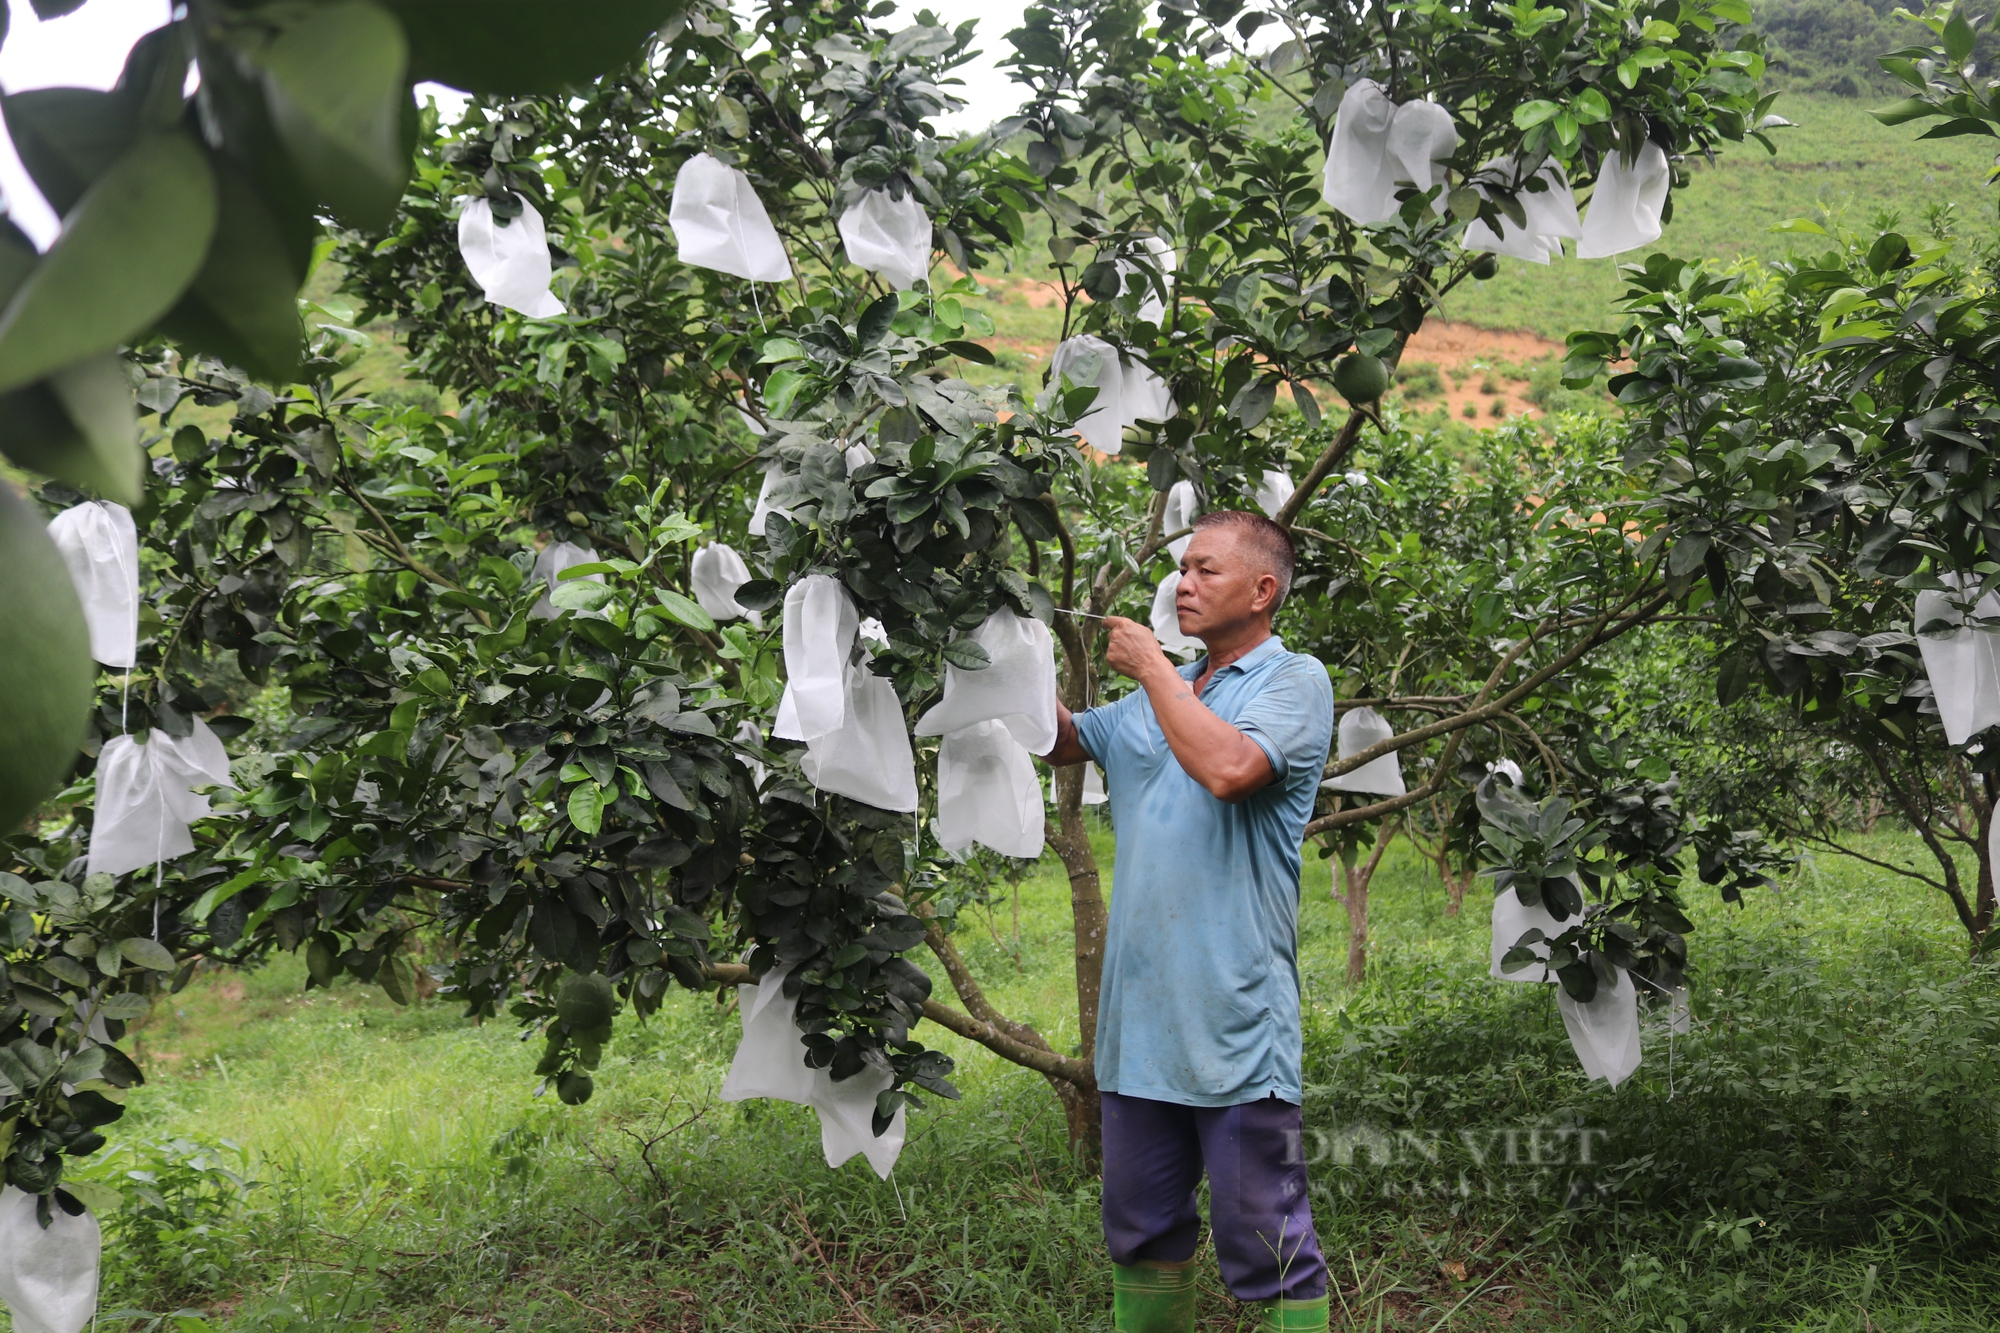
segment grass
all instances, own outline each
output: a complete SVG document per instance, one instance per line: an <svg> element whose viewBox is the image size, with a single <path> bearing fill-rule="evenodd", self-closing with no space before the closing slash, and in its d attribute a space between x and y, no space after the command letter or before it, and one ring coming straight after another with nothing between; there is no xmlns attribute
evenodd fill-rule
<svg viewBox="0 0 2000 1333"><path fill-rule="evenodd" d="M1797 124L1776 134L1775 157L1755 144L1727 145L1713 163L1690 162L1690 185L1675 193L1673 218L1655 249L1687 258L1784 257L1802 238L1770 231L1779 224L1799 216L1863 230L1885 215L1914 232L1924 229L1926 210L1947 204L1956 210L1958 227L1969 234L1987 229L1994 214L1994 194L1984 182L1993 156L1971 139L1917 140L1925 124L1885 128L1866 111L1880 101L1804 94L1781 97L1775 109ZM1487 328L1528 330L1557 340L1578 327L1603 327L1622 288L1615 266L1644 256L1638 251L1617 260L1565 260L1546 267L1502 257L1497 277L1458 295L1448 304L1447 316Z"/></svg>
<svg viewBox="0 0 2000 1333"><path fill-rule="evenodd" d="M233 1329L847 1329L1078 1330L1110 1327L1094 1180L1068 1159L1060 1115L1040 1080L928 1027L918 1033L956 1055L964 1099L917 1117L892 1181L878 1181L859 1160L826 1170L811 1113L795 1106L714 1102L736 1038L736 1016L707 996L682 996L645 1029L624 1020L590 1105L574 1110L531 1097L533 1052L508 1025L469 1026L439 1001L398 1010L373 990L303 991L302 967L287 957L249 975L208 975L157 1008L135 1039L150 1075L90 1176L128 1191L111 1224L106 1309L196 1307ZM1966 965L1955 927L1937 903L1853 861L1810 861L1786 890L1729 910L1696 889L1699 1032L1649 1046L1642 1071L1618 1091L1584 1085L1545 990L1484 981L1487 928L1476 905L1454 918L1429 867L1399 843L1377 876L1370 981L1344 982L1345 914L1331 902L1325 862L1309 861L1300 923L1317 1222L1336 1270L1343 1328L1557 1329L1982 1329L1994 1327L1990 1256L1996 1076L1996 978ZM1075 1038L1064 883L1052 857L961 919L958 939L999 1005L1068 1046ZM1205 1329L1249 1327L1209 1268L1202 1297ZM242 1206L222 1166L259 1182ZM1382 1160L1340 1146L1386 1135ZM1593 1129L1594 1160L1576 1160L1579 1128ZM133 1171L148 1172L164 1207L145 1201ZM1855 1171L1885 1151L1910 1167ZM1956 1013L1972 1028L1922 1024Z"/></svg>

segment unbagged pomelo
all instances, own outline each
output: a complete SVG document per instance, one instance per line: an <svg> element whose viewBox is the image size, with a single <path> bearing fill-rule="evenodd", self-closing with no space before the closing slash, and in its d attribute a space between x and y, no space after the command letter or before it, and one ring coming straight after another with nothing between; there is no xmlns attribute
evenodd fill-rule
<svg viewBox="0 0 2000 1333"><path fill-rule="evenodd" d="M571 975L564 979L558 990L556 1007L559 1017L575 1031L594 1031L611 1025L617 1011L617 996L612 983L603 974Z"/></svg>
<svg viewBox="0 0 2000 1333"><path fill-rule="evenodd" d="M1334 367L1333 380L1335 387L1348 402L1355 404L1367 404L1379 400L1390 386L1391 378L1388 366L1378 357L1361 353L1354 353L1342 358Z"/></svg>
<svg viewBox="0 0 2000 1333"><path fill-rule="evenodd" d="M84 617L64 561L33 508L0 481L0 836L12 832L30 812L56 791L74 761L85 732L95 678Z"/></svg>

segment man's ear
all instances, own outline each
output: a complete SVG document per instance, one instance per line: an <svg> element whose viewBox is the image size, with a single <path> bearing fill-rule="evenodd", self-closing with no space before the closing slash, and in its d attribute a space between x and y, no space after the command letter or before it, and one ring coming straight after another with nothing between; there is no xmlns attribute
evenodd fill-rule
<svg viewBox="0 0 2000 1333"><path fill-rule="evenodd" d="M1271 611L1276 600L1278 591L1278 581L1274 574L1266 573L1258 576L1254 587L1252 607L1253 613L1263 613Z"/></svg>

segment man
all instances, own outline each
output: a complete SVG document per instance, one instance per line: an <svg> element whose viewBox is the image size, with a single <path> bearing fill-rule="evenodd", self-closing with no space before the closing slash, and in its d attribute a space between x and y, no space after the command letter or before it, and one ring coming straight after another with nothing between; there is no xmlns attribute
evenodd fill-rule
<svg viewBox="0 0 2000 1333"><path fill-rule="evenodd" d="M1096 1075L1103 1101L1103 1225L1114 1268L1116 1328L1127 1333L1186 1333L1195 1328L1196 1187L1205 1169L1211 1187L1211 1230L1225 1284L1241 1300L1264 1303L1263 1330L1326 1330L1326 1270L1312 1226L1301 1141L1302 1041L1296 949L1301 843L1327 759L1333 724L1332 685L1319 661L1286 651L1270 625L1290 586L1294 560L1289 534L1260 514L1219 510L1198 518L1183 560L1176 606L1180 630L1205 644L1208 655L1177 670L1144 625L1110 616L1107 663L1141 687L1115 703L1074 716L1059 704L1054 766L1095 760L1104 770L1118 840L1096 1041Z"/></svg>

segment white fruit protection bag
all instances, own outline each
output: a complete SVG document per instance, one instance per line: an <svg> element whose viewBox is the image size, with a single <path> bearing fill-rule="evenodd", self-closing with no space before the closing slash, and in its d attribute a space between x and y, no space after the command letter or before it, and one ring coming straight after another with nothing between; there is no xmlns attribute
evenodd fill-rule
<svg viewBox="0 0 2000 1333"><path fill-rule="evenodd" d="M1162 534L1183 533L1166 542L1166 548L1176 565L1182 559L1192 538L1192 533L1188 530L1199 513L1199 499L1192 481L1183 480L1174 483L1168 490L1162 516Z"/></svg>
<svg viewBox="0 0 2000 1333"><path fill-rule="evenodd" d="M490 304L512 309L531 318L549 318L564 313L565 306L550 290L553 270L542 216L528 200L516 193L522 212L503 226L493 216L491 202L483 196L462 199L458 223L458 244L469 271Z"/></svg>
<svg viewBox="0 0 2000 1333"><path fill-rule="evenodd" d="M835 577L812 574L790 586L785 597L782 623L783 649L787 678L775 735L781 738L811 742L840 728L845 721L848 693L846 675L858 632L859 615L853 601Z"/></svg>
<svg viewBox="0 0 2000 1333"><path fill-rule="evenodd" d="M102 1239L99 1223L90 1211L74 1217L52 1203L50 1227L43 1229L38 1221L38 1198L11 1186L0 1189L0 1298L12 1312L15 1333L79 1333L91 1324L97 1305Z"/></svg>
<svg viewBox="0 0 2000 1333"><path fill-rule="evenodd" d="M1271 469L1263 471L1260 483L1253 492L1253 501L1273 520L1297 489L1288 471Z"/></svg>
<svg viewBox="0 0 2000 1333"><path fill-rule="evenodd" d="M1992 632L1969 623L1949 593L1925 589L1915 597L1912 625L1948 743L1957 747L1977 733L2000 722L2000 593L1987 593L1976 602L1972 614L1975 619L1992 618ZM1925 626L1939 622L1959 627L1947 637L1935 637L1922 632ZM1961 581L1957 574L1947 573L1940 577L1955 588L1977 587L1977 579Z"/></svg>
<svg viewBox="0 0 2000 1333"><path fill-rule="evenodd" d="M1406 789L1400 766L1400 752L1391 752L1372 760L1358 768L1324 781L1322 787L1346 792L1390 796L1404 796ZM1348 758L1394 736L1393 727L1371 707L1363 706L1349 709L1341 715L1337 728L1338 758Z"/></svg>
<svg viewBox="0 0 2000 1333"><path fill-rule="evenodd" d="M920 736L940 736L985 722L1000 722L1030 753L1045 754L1054 747L1056 732L1056 678L1052 635L1042 622L1004 608L994 612L966 637L986 651L990 663L980 670L966 670L948 662L942 699L919 719L914 732Z"/></svg>
<svg viewBox="0 0 2000 1333"><path fill-rule="evenodd" d="M1605 1079L1614 1089L1640 1066L1641 1052L1636 989L1626 970L1618 967L1614 986L1598 985L1596 996L1588 1003L1576 1001L1563 989L1557 989L1557 1002L1573 1048L1589 1079Z"/></svg>
<svg viewBox="0 0 2000 1333"><path fill-rule="evenodd" d="M558 585L563 572L578 565L594 563L599 559L593 548L563 541L553 543L538 553L529 578L542 581L551 594ZM530 609L529 615L535 618L552 619L561 614L546 592ZM580 576L586 581L603 583L603 575L593 574Z"/></svg>
<svg viewBox="0 0 2000 1333"><path fill-rule="evenodd" d="M1162 290L1163 286L1170 294L1178 263L1177 252L1171 244L1159 236L1147 236L1140 243L1146 259L1143 263L1134 259L1121 259L1116 262L1116 270L1121 280L1121 292L1136 286L1148 293L1137 308L1137 318L1158 326L1164 326L1166 310Z"/></svg>
<svg viewBox="0 0 2000 1333"><path fill-rule="evenodd" d="M1635 161L1629 163L1622 153L1613 152L1605 158L1583 223L1577 250L1579 259L1608 257L1657 241L1663 232L1662 216L1670 185L1670 168L1665 152L1650 140L1642 146Z"/></svg>
<svg viewBox="0 0 2000 1333"><path fill-rule="evenodd" d="M846 590L831 576L811 575L789 588L784 605L783 636L787 681L774 728L775 737L806 742L808 749L800 761L802 772L816 787L887 810L910 812L918 807L914 757L899 701L891 684L868 668L872 658L864 650L856 661L859 614Z"/></svg>
<svg viewBox="0 0 2000 1333"><path fill-rule="evenodd" d="M1438 104L1419 101L1395 106L1378 83L1363 78L1349 87L1339 107L1324 169L1322 195L1327 203L1362 226L1376 226L1392 220L1400 209L1395 194L1403 182L1427 191L1444 179L1444 163L1460 141L1450 112Z"/></svg>
<svg viewBox="0 0 2000 1333"><path fill-rule="evenodd" d="M706 153L698 153L683 165L676 178L669 215L682 263L758 282L782 282L792 277L792 269L781 241L746 174Z"/></svg>
<svg viewBox="0 0 2000 1333"><path fill-rule="evenodd" d="M896 290L908 290L929 276L933 229L929 217L913 193L907 189L899 201L886 188L868 191L841 215L837 226L850 262L867 271L878 274Z"/></svg>
<svg viewBox="0 0 2000 1333"><path fill-rule="evenodd" d="M894 1081L887 1072L871 1066L843 1081L835 1082L828 1071L804 1065L805 1049L795 1022L796 1000L783 997L783 984L789 969L774 968L756 985L738 985L738 996L743 1035L719 1096L724 1101L769 1098L813 1107L820 1118L822 1152L829 1168L836 1168L857 1154L863 1155L880 1178L887 1179L904 1145L906 1131L904 1110L899 1107L888 1129L880 1137L873 1134L872 1119L877 1095Z"/></svg>
<svg viewBox="0 0 2000 1333"><path fill-rule="evenodd" d="M1150 612L1150 624L1156 638L1166 652L1190 661L1204 651L1204 645L1199 641L1182 633L1179 628L1176 603L1177 592L1183 575L1177 570L1167 576L1157 587Z"/></svg>
<svg viewBox="0 0 2000 1333"><path fill-rule="evenodd" d="M1502 959L1530 929L1540 929L1546 941L1559 935L1567 927L1541 905L1524 904L1512 887L1500 891L1495 897L1491 918L1490 975L1497 980L1516 982L1544 982L1553 984L1558 979L1544 966L1527 966L1511 973L1503 970ZM1546 960L1552 950L1545 941L1528 946L1538 958ZM1571 918L1567 925L1576 925L1576 918Z"/></svg>
<svg viewBox="0 0 2000 1333"><path fill-rule="evenodd" d="M1075 425L1087 446L1110 455L1120 453L1124 429L1139 421L1165 422L1178 410L1164 381L1143 363L1125 360L1114 346L1092 335L1077 335L1058 345L1051 359L1052 372L1080 384L1086 381L1089 361L1095 360L1098 367L1091 382L1100 390L1093 406Z"/></svg>
<svg viewBox="0 0 2000 1333"><path fill-rule="evenodd" d="M724 543L710 543L699 549L692 558L690 580L698 604L719 622L746 617L754 627L762 628L760 613L743 609L735 600L735 591L750 580L750 571L740 554Z"/></svg>
<svg viewBox="0 0 2000 1333"><path fill-rule="evenodd" d="M1104 804L1109 800L1101 772L1094 762L1085 761L1081 804L1085 806ZM1048 802L1053 805L1057 800L1056 775L1051 771L1048 793Z"/></svg>
<svg viewBox="0 0 2000 1333"><path fill-rule="evenodd" d="M226 749L206 723L197 717L187 738L176 738L155 727L145 745L126 735L106 741L98 759L96 804L86 872L122 874L193 851L190 823L209 814L209 798L193 793L193 787L213 785L234 789Z"/></svg>
<svg viewBox="0 0 2000 1333"><path fill-rule="evenodd" d="M766 517L771 514L776 514L789 520L792 516L789 510L772 504L769 500L784 474L780 466L774 462L764 472L762 481L746 531L753 536L764 536L766 532Z"/></svg>
<svg viewBox="0 0 2000 1333"><path fill-rule="evenodd" d="M77 505L56 515L48 524L48 534L62 555L85 615L92 658L106 666L128 669L136 664L139 604L139 557L135 522L128 508L111 502L97 501Z"/></svg>
<svg viewBox="0 0 2000 1333"><path fill-rule="evenodd" d="M1528 188L1513 157L1504 157L1485 164L1474 186L1482 196L1491 197L1486 180L1517 189L1515 197L1524 215L1525 226L1518 226L1509 219L1503 219L1498 232L1483 221L1474 221L1466 230L1463 243L1466 250L1486 251L1544 264L1562 256L1561 239L1579 239L1582 229L1572 189L1558 164L1547 162L1534 174L1548 187L1538 192Z"/></svg>
<svg viewBox="0 0 2000 1333"><path fill-rule="evenodd" d="M1002 723L990 720L944 734L938 756L938 802L935 826L940 845L948 852L958 853L976 841L1005 856L1033 859L1041 854L1045 835L1045 810L1030 754Z"/></svg>

